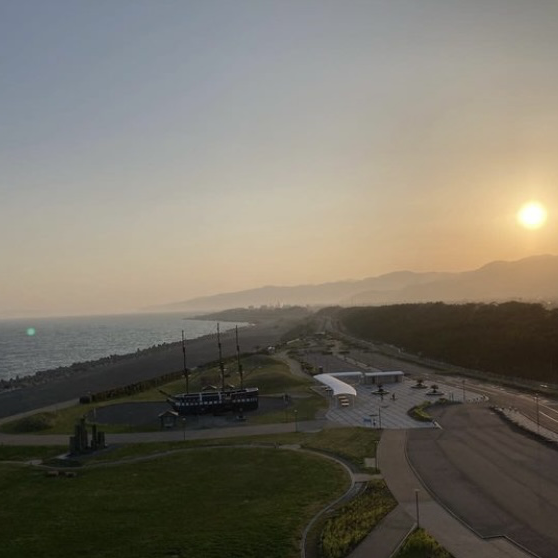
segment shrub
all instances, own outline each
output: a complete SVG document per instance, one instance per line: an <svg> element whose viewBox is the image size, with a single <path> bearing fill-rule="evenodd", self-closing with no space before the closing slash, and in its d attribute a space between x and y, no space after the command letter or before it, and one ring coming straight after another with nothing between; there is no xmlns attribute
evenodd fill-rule
<svg viewBox="0 0 558 558"><path fill-rule="evenodd" d="M321 538L321 558L341 558L348 555L357 545L379 522L385 516L395 507L396 502L383 481L372 481L367 486L366 490L358 497L338 510L334 517L328 519L324 527Z"/></svg>
<svg viewBox="0 0 558 558"><path fill-rule="evenodd" d="M442 547L427 533L422 529L418 529L409 536L396 556L396 558L452 558L452 555Z"/></svg>
<svg viewBox="0 0 558 558"><path fill-rule="evenodd" d="M14 433L27 433L50 429L57 423L57 413L45 412L32 415L13 422L11 430Z"/></svg>
<svg viewBox="0 0 558 558"><path fill-rule="evenodd" d="M432 422L432 417L427 413L426 409L430 406L430 402L427 401L413 407L408 411L408 415L412 418L418 421L425 422Z"/></svg>

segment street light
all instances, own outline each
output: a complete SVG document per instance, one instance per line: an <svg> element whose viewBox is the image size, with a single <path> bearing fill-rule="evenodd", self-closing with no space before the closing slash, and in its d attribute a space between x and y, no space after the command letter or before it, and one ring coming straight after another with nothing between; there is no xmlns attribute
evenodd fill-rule
<svg viewBox="0 0 558 558"><path fill-rule="evenodd" d="M539 397L538 393L535 393L536 411L536 418L537 430L537 434L540 434L540 424L539 405Z"/></svg>
<svg viewBox="0 0 558 558"><path fill-rule="evenodd" d="M415 495L415 499L416 515L417 529L420 529L420 524L419 505L419 496L418 498L419 493L419 489L414 489Z"/></svg>

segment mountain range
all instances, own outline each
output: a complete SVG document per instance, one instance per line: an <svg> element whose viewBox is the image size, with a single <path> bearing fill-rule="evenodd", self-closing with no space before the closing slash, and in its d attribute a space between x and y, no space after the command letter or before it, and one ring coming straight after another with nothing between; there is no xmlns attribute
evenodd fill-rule
<svg viewBox="0 0 558 558"><path fill-rule="evenodd" d="M224 310L229 308L289 305L329 306L333 305L348 306L377 305L439 301L452 303L471 302L496 302L515 300L554 303L558 300L558 255L538 255L515 261L494 261L472 271L458 272L425 272L399 271L359 280L332 282L314 285L286 286L267 286L241 291L211 295L149 308L150 311L171 312L177 311L192 312L204 312Z"/></svg>

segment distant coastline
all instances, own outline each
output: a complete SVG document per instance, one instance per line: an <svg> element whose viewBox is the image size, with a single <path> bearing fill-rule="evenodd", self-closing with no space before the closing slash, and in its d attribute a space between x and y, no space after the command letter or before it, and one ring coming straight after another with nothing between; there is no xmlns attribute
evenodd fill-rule
<svg viewBox="0 0 558 558"><path fill-rule="evenodd" d="M173 341L123 355L117 355L48 370L41 374L23 377L12 382L11 389L0 390L0 418L5 417L59 403L78 399L87 393L112 389L122 386L150 379L169 373L183 370L183 357L181 342ZM256 352L265 347L278 345L291 324L285 322L280 324L276 323L264 323L251 327L242 327L240 346L242 354ZM219 359L215 333L211 333L187 341L187 367L192 369ZM223 359L236 355L236 341L233 326L221 334Z"/></svg>
<svg viewBox="0 0 558 558"><path fill-rule="evenodd" d="M181 341L181 331L185 331L188 342L199 337L215 335L217 322L203 317L199 319L184 318L182 314L150 314L146 315L128 315L75 317L34 320L8 320L0 323L0 389L11 389L24 386L42 384L55 378L69 377L88 369L101 367L137 357L166 351ZM246 323L223 323L221 329L223 333L236 326L245 327Z"/></svg>
<svg viewBox="0 0 558 558"><path fill-rule="evenodd" d="M143 349L138 349L134 352L123 354L115 354L92 360L75 362L68 366L62 366L50 369L41 370L31 374L8 379L0 379L0 391L9 391L26 387L35 386L54 381L71 377L87 370L110 365L119 362L170 350L181 344L180 342L175 342L171 343L163 343ZM208 334L201 337L209 337L212 335Z"/></svg>

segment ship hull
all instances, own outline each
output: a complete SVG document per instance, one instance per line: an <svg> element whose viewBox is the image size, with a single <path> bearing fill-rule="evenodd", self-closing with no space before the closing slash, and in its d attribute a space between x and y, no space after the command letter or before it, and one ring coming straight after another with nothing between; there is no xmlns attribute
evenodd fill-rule
<svg viewBox="0 0 558 558"><path fill-rule="evenodd" d="M241 413L258 409L259 403L259 395L257 387L242 389L200 392L184 394L180 394L167 398L174 411L181 416L205 414L221 414L230 412L235 413Z"/></svg>

